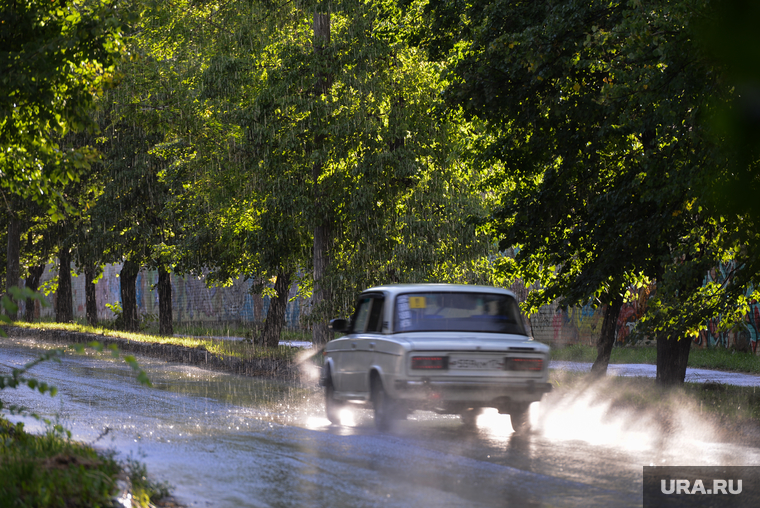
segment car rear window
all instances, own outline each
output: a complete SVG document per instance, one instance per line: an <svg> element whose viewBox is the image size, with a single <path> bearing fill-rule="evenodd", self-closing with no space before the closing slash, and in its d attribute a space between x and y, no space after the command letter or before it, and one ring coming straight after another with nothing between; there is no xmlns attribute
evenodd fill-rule
<svg viewBox="0 0 760 508"><path fill-rule="evenodd" d="M518 305L514 298L508 295L498 294L463 292L418 292L399 295L395 302L395 332L447 331L507 333L526 335Z"/></svg>

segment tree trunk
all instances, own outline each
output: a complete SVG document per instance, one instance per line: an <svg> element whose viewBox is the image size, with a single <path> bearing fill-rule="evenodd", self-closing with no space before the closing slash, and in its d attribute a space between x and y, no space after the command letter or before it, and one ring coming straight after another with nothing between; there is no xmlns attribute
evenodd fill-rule
<svg viewBox="0 0 760 508"><path fill-rule="evenodd" d="M314 322L312 331L313 341L315 345L320 345L325 344L332 339L332 333L329 328L327 316L323 316L328 299L328 293L324 277L327 271L329 265L328 250L328 243L329 229L327 225L320 225L315 228L314 235L314 250L313 254L314 274L314 287L312 295L312 312L316 314L318 320Z"/></svg>
<svg viewBox="0 0 760 508"><path fill-rule="evenodd" d="M95 266L87 265L85 268L85 289L86 311L86 315L87 323L91 326L97 326L98 322L97 304L96 295L96 288L94 282L97 275L97 270Z"/></svg>
<svg viewBox="0 0 760 508"><path fill-rule="evenodd" d="M38 289L40 280L45 268L45 264L34 266L29 268L29 273L25 280L25 287L36 292ZM35 318L35 312L37 301L33 299L29 298L26 300L25 317L26 322L33 322Z"/></svg>
<svg viewBox="0 0 760 508"><path fill-rule="evenodd" d="M9 289L14 286L18 286L20 277L20 239L21 235L22 221L15 217L11 216L8 226L7 251L6 284L7 295L13 300L10 294ZM16 321L18 317L18 310L5 309L5 312L12 321Z"/></svg>
<svg viewBox="0 0 760 508"><path fill-rule="evenodd" d="M71 255L68 247L61 247L59 254L59 262L58 285L55 310L57 323L67 323L73 321L73 304L71 274Z"/></svg>
<svg viewBox="0 0 760 508"><path fill-rule="evenodd" d="M313 325L312 331L314 344L319 345L324 344L332 338L332 333L329 328L328 321L322 314L328 298L324 277L329 266L329 242L331 233L330 220L331 214L325 194L325 187L318 182L322 172L322 166L319 162L314 164L313 171L313 178L315 206L315 214L317 221L314 231L313 258L313 270L314 287L312 297L312 312L316 314L317 320ZM320 54L330 41L330 14L315 13L314 20L314 47L315 53ZM317 83L315 93L319 95L326 94L329 90L331 79L330 74L320 74ZM318 146L325 141L325 136L317 136L314 143Z"/></svg>
<svg viewBox="0 0 760 508"><path fill-rule="evenodd" d="M622 295L617 294L614 298L606 307L600 336L597 343L597 357L591 369L592 373L599 376L605 375L607 370L612 349L615 341L616 335L618 318L622 307L623 299Z"/></svg>
<svg viewBox="0 0 760 508"><path fill-rule="evenodd" d="M159 308L159 334L163 336L173 336L172 293L171 280L170 273L166 270L164 266L160 266L158 270L158 286Z"/></svg>
<svg viewBox="0 0 760 508"><path fill-rule="evenodd" d="M683 385L689 356L692 339L684 336L684 330L669 331L668 337L661 331L657 336L656 383L661 386ZM682 280L677 294L682 301L686 301L692 293L703 285L703 275L696 275L700 272L692 272L691 277ZM689 263L693 260L688 254L683 262ZM662 276L656 279L661 280Z"/></svg>
<svg viewBox="0 0 760 508"><path fill-rule="evenodd" d="M139 265L128 260L124 262L120 275L120 292L122 303L122 313L123 329L126 331L138 331L139 321L137 308L136 281L139 271Z"/></svg>
<svg viewBox="0 0 760 508"><path fill-rule="evenodd" d="M325 46L327 46L330 42L331 23L330 14L320 13L315 13L313 29L314 31L314 50L317 55L321 55ZM318 78L315 91L318 95L327 93L332 81L330 74L321 73L317 75Z"/></svg>
<svg viewBox="0 0 760 508"><path fill-rule="evenodd" d="M665 386L682 385L685 380L685 376L692 339L687 337L678 338L667 338L660 336L657 340L657 358L656 381L658 385Z"/></svg>
<svg viewBox="0 0 760 508"><path fill-rule="evenodd" d="M285 270L278 270L275 285L276 296L270 299L270 303L263 329L261 342L267 347L277 347L279 343L281 332L284 325L292 274Z"/></svg>

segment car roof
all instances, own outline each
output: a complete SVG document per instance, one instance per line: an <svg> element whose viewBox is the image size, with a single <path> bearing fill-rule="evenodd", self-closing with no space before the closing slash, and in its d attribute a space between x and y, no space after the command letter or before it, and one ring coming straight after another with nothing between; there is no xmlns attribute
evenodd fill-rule
<svg viewBox="0 0 760 508"><path fill-rule="evenodd" d="M503 294L515 297L515 295L512 291L502 288L488 286L476 285L439 283L420 283L416 284L396 284L376 286L366 289L361 293L382 292L389 293L394 296L400 294L418 292L455 292L482 293Z"/></svg>

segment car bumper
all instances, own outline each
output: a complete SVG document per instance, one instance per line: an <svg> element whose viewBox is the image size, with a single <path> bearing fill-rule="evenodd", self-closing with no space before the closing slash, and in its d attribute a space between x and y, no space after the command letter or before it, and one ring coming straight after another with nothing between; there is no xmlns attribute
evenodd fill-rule
<svg viewBox="0 0 760 508"><path fill-rule="evenodd" d="M414 380L396 379L393 385L396 398L412 401L478 402L486 403L495 399L507 398L516 402L531 402L540 400L542 396L552 390L552 384L538 380L512 380L486 381L436 380L426 379Z"/></svg>

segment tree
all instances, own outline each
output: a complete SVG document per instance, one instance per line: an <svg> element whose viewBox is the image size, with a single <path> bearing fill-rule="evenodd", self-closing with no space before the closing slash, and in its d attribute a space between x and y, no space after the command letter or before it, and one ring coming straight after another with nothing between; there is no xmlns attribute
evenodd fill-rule
<svg viewBox="0 0 760 508"><path fill-rule="evenodd" d="M51 220L60 224L65 214L77 210L68 200L63 190L68 184L79 181L81 171L89 167L97 154L89 145L72 149L59 145L67 133L82 131L96 127L90 115L93 103L114 77L113 62L120 54L120 24L130 13L117 10L115 0L64 0L53 2L32 0L3 2L0 7L0 81L4 93L0 97L0 193L6 205L15 199L26 200L19 208L29 215L35 205L42 206ZM25 384L42 392L55 393L55 388L28 376L28 370L41 362L61 355L61 350L54 350L0 378L0 389ZM13 207L8 239L10 278L17 282L20 275L20 240L22 227L16 214L19 210ZM61 236L60 264L61 284L65 285L70 272L68 238ZM56 315L70 321L71 309L70 277L68 291L57 299ZM45 301L29 288L13 287L8 290L17 300L26 299L28 309L33 307L31 300ZM138 374L138 380L149 385L148 379L132 356L124 359ZM3 297L2 307L15 318L18 306L7 297ZM28 281L35 285L40 280L36 270L30 270ZM9 316L0 315L0 321L10 322ZM94 348L103 350L97 343Z"/></svg>
<svg viewBox="0 0 760 508"><path fill-rule="evenodd" d="M30 267L29 268L29 272L25 280L25 287L31 291L36 292L39 288L39 284L44 271L45 265L35 265ZM36 304L34 299L30 298L27 298L25 308L25 321L32 323L35 318L35 308Z"/></svg>
<svg viewBox="0 0 760 508"><path fill-rule="evenodd" d="M94 278L102 264L124 262L121 284L124 326L136 330L139 321L135 283L140 267L158 271L159 317L159 334L173 335L171 272L177 260L176 242L178 237L177 225L166 205L171 192L176 191L164 177L168 160L177 157L171 142L171 118L177 111L177 99L188 84L169 80L150 52L151 43L162 45L163 41L156 41L164 32L160 24L167 22L167 30L171 32L173 23L165 12L178 8L177 17L190 10L161 2L144 2L145 13L131 25L123 40L131 58L121 60L117 68L120 78L118 85L111 88L94 115L103 134L97 138L96 146L103 156L96 166L102 189L90 214L89 222L81 228L81 235L88 247L79 250L86 277Z"/></svg>
<svg viewBox="0 0 760 508"><path fill-rule="evenodd" d="M121 49L120 27L128 13L117 9L117 2L110 0L97 0L46 2L34 0L25 2L4 2L0 12L3 21L0 33L0 82L4 91L0 100L0 190L33 200L44 205L55 218L67 204L56 191L67 183L78 179L78 172L94 160L95 152L88 147L72 150L61 150L58 141L67 132L94 127L90 114L91 106L101 92L114 78L114 60L119 57Z"/></svg>
<svg viewBox="0 0 760 508"><path fill-rule="evenodd" d="M121 54L121 24L129 15L128 11L118 9L115 0L96 0L45 2L35 0L26 2L5 2L0 9L0 49L0 81L4 92L0 101L0 190L6 203L22 200L32 201L43 207L53 220L62 219L64 213L76 211L65 198L62 189L69 183L78 181L80 175L96 158L96 153L89 145L67 150L59 141L68 133L95 128L89 110L101 93L114 80L114 62ZM19 259L22 207L11 211L8 240L9 283L16 284L20 275Z"/></svg>
<svg viewBox="0 0 760 508"><path fill-rule="evenodd" d="M171 266L171 245L174 235L171 222L163 215L168 189L160 175L164 167L164 160L151 150L164 139L159 132L146 129L139 114L134 114L134 106L121 102L123 92L118 88L112 95L116 107L103 112L104 134L97 146L103 153L102 162L97 165L104 183L102 192L97 197L87 223L82 229L83 239L90 243L86 251L81 251L83 261L93 270L102 264L123 262L120 278L123 325L127 330L137 330L139 325L137 306L136 281L141 266L157 269L159 273L158 286L159 298L159 333L173 335L171 307L171 287L167 268Z"/></svg>
<svg viewBox="0 0 760 508"><path fill-rule="evenodd" d="M457 61L447 93L448 103L462 107L466 115L486 121L489 131L483 142L483 157L502 170L497 182L498 206L489 221L492 233L500 238L502 247L519 247L515 259L502 261L503 273L509 278L521 277L527 283L540 282L543 286L529 296L528 310L558 298L564 306L591 301L607 307L596 368L604 371L614 336L614 322L627 286L657 281L657 291L642 329L658 337L658 380L666 384L683 382L691 337L702 325L705 316L723 310L735 316L755 271L736 234L746 225L740 217L724 218L716 212L706 191L712 168L725 166L727 160L705 121L714 102L726 99L730 91L721 84L721 71L693 41L692 22L706 11L700 0L655 3L576 1L528 3L508 0L474 2L463 10L458 2L433 0L429 10L441 34L430 45L442 55L451 47L465 55ZM731 256L746 267L725 287L701 287L706 270Z"/></svg>
<svg viewBox="0 0 760 508"><path fill-rule="evenodd" d="M50 257L49 252L55 248L50 243L50 236L47 232L52 229L53 222L43 207L33 201L25 200L17 196L9 195L5 197L5 215L7 220L6 235L3 243L7 244L6 259L6 273L10 274L7 279L6 284L7 295L13 300L10 289L19 285L19 279L25 279L25 287L36 291L44 268ZM34 307L26 307L25 318L31 321L34 311ZM10 316L12 320L19 318L17 314ZM35 300L31 299L26 303L33 305Z"/></svg>
<svg viewBox="0 0 760 508"><path fill-rule="evenodd" d="M468 148L460 118L440 108L441 68L407 43L419 29L419 4L407 11L397 9L391 1L344 2L331 6L330 35L314 28L313 6L287 4L275 10L258 3L228 3L213 11L198 10L170 16L158 5L152 15L159 19L172 18L172 25L157 29L145 42L152 75L162 76L160 83L172 83L173 99L159 114L167 136L160 149L170 163L165 179L183 183L182 190L172 194L172 209L186 231L179 263L183 270L210 271L209 280L224 283L240 275L259 281L274 280L275 292L263 335L267 344L276 345L287 296L284 282L300 276L299 288L322 294L311 314L314 322L324 325L332 314L345 311L361 284L374 282L476 278L471 259L486 252L489 245L476 236L474 223L460 220L481 211L480 197L471 193L479 179L464 169ZM315 333L315 341L325 341L324 334ZM143 96L155 96L146 88Z"/></svg>
<svg viewBox="0 0 760 508"><path fill-rule="evenodd" d="M7 234L7 249L6 288L7 294L10 298L10 288L17 287L20 277L20 248L23 223L16 210L9 210L9 216ZM10 320L15 321L17 318L17 311L9 313Z"/></svg>
<svg viewBox="0 0 760 508"><path fill-rule="evenodd" d="M58 257L58 288L56 292L55 313L57 323L67 323L73 321L73 304L71 274L71 264L72 258L69 244L65 241L59 246Z"/></svg>
<svg viewBox="0 0 760 508"><path fill-rule="evenodd" d="M710 9L697 25L697 37L713 59L725 69L723 78L727 86L733 87L735 91L730 100L718 103L716 113L712 119L717 138L732 149L734 155L726 166L715 172L712 183L717 206L727 215L739 214L757 223L760 218L760 206L755 198L760 190L760 182L757 177L760 143L760 122L755 112L758 106L758 82L760 76L758 56L754 49L758 43L758 34L752 21L760 12L760 7L754 3L737 0L723 0L710 3ZM752 237L744 239L748 243L752 241ZM750 250L756 245L749 245Z"/></svg>

